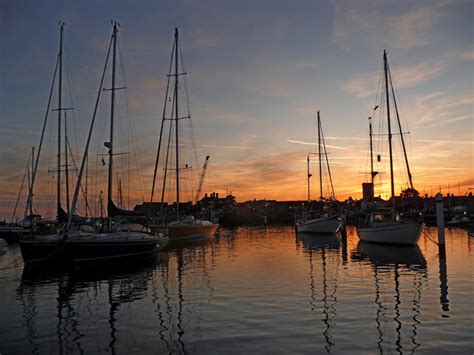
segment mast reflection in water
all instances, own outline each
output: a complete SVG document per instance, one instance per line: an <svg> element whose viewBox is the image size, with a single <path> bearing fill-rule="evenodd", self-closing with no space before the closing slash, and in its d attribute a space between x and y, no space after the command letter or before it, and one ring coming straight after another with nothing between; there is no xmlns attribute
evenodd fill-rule
<svg viewBox="0 0 474 355"><path fill-rule="evenodd" d="M247 353L254 352L311 353L368 352L430 352L448 349L452 352L472 352L472 325L474 320L472 290L473 259L472 236L463 230L451 229L446 231L446 257L439 258L438 247L423 235L417 247L394 247L360 243L353 230L348 230L347 237L331 236L296 235L291 227L243 228L222 231L219 237L179 244L144 264L91 272L35 272L24 270L22 263L11 263L21 255L18 246L0 245L0 268L12 264L0 274L2 285L1 295L0 349L1 353L116 353L120 352L189 353L205 354L213 352Z"/></svg>

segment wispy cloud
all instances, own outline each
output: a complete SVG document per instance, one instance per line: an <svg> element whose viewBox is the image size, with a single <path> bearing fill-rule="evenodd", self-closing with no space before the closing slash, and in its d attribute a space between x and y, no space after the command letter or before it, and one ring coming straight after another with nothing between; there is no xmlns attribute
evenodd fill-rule
<svg viewBox="0 0 474 355"><path fill-rule="evenodd" d="M441 72L446 66L446 62L443 60L426 63L420 63L416 65L406 66L396 68L392 71L392 75L394 83L398 88L409 87L417 85L433 78ZM380 72L374 71L350 80L343 85L344 90L358 97L366 97L375 95L377 91L380 76Z"/></svg>
<svg viewBox="0 0 474 355"><path fill-rule="evenodd" d="M292 143L306 145L310 145L314 146L318 144L313 142L308 142L296 140L286 139L287 142ZM343 147L331 145L324 145L328 148L344 150L346 150L348 149Z"/></svg>
<svg viewBox="0 0 474 355"><path fill-rule="evenodd" d="M330 140L352 140L363 141L367 140L367 138L361 137L342 137L330 136L326 136L323 138Z"/></svg>
<svg viewBox="0 0 474 355"><path fill-rule="evenodd" d="M474 49L471 49L471 50L461 53L460 58L466 60L474 60Z"/></svg>
<svg viewBox="0 0 474 355"><path fill-rule="evenodd" d="M423 46L432 43L435 37L433 29L439 22L445 11L445 7L451 3L443 0L416 7L416 2L407 12L400 14L393 14L393 6L387 6L388 2L373 2L368 7L366 2L344 1L333 1L335 17L334 18L332 40L343 47L348 48L354 43L362 41L382 43L386 43L399 48L411 48Z"/></svg>
<svg viewBox="0 0 474 355"><path fill-rule="evenodd" d="M468 141L450 140L434 140L426 139L423 139L419 140L416 141L420 142L439 143L448 144L470 144L470 145L474 144L474 142L472 141Z"/></svg>
<svg viewBox="0 0 474 355"><path fill-rule="evenodd" d="M203 28L197 28L190 32L188 45L193 48L208 48L217 47L221 44L222 40L221 33L218 31L210 31Z"/></svg>
<svg viewBox="0 0 474 355"><path fill-rule="evenodd" d="M472 112L472 106L474 103L474 98L470 94L461 96L452 96L444 92L436 92L425 95L421 95L416 97L414 105L410 110L412 116L416 118L415 122L424 125L428 124L431 126L440 126L460 121L473 119Z"/></svg>
<svg viewBox="0 0 474 355"><path fill-rule="evenodd" d="M449 2L444 1L419 8L401 16L390 18L391 36L394 41L396 46L400 48L412 48L422 46L429 44L433 41L433 36L432 29L439 21L443 13L443 7Z"/></svg>
<svg viewBox="0 0 474 355"><path fill-rule="evenodd" d="M243 150L248 150L253 149L252 147L240 146L236 146L218 145L213 145L202 144L198 145L201 147L214 148L232 149Z"/></svg>

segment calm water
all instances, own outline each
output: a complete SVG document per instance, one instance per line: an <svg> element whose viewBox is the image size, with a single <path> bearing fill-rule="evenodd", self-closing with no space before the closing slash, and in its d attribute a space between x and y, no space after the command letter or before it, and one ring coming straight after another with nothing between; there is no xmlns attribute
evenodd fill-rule
<svg viewBox="0 0 474 355"><path fill-rule="evenodd" d="M21 260L12 268L0 271L0 353L95 353L99 352L134 353L150 352L161 353L336 353L353 351L369 353L380 352L446 352L473 353L474 346L474 236L462 230L446 230L446 261L438 259L438 247L423 234L417 248L401 248L360 244L354 231L350 230L346 243L336 236L323 238L307 236L296 237L292 227L283 228L222 230L219 237L175 247L151 263L121 270L92 273L25 273ZM20 255L19 247L0 244L0 267L7 265ZM435 236L435 230L430 228L429 233Z"/></svg>

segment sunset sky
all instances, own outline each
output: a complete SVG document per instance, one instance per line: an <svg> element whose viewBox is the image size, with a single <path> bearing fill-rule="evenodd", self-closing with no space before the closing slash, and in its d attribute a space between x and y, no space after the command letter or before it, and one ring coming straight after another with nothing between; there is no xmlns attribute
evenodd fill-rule
<svg viewBox="0 0 474 355"><path fill-rule="evenodd" d="M361 182L367 180L368 134L367 117L372 115L381 71L383 49L387 51L401 110L403 130L408 132L408 151L415 187L422 193L446 192L465 193L474 185L473 109L474 105L474 2L467 0L421 1L281 1L277 0L255 1L41 1L3 0L0 4L0 95L0 165L0 216L10 218L31 147L38 144L58 49L58 20L66 22L64 39L67 73L71 86L64 84L64 106L74 106L70 127L77 161L84 146L111 31L110 18L120 22L119 38L138 151L141 176L130 182L132 203L139 203L149 195L166 85L174 27L179 26L184 60L186 65L189 94L199 165L210 155L210 166L204 192L232 192L240 202L250 199L306 199L306 156L314 148L316 111L320 109L337 199L361 198ZM45 151L37 199L48 194L54 200L54 190L49 187L54 176L47 171L54 167L54 131L56 115L52 114ZM407 184L400 155L396 160L396 191ZM104 131L108 115L108 96L104 96L100 109L98 131ZM383 195L388 193L388 170L381 168L383 181L377 191ZM92 143L95 155L106 151L97 141ZM313 164L313 191L318 185L316 168ZM125 111L123 101L116 108Z"/></svg>

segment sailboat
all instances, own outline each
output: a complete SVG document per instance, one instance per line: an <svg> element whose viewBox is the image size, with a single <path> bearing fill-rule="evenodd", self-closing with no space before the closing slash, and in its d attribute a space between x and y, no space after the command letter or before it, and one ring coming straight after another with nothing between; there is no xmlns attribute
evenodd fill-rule
<svg viewBox="0 0 474 355"><path fill-rule="evenodd" d="M334 191L327 153L321 124L320 113L318 110L317 115L318 139L318 153L319 171L320 193L320 200L321 210L315 211L310 210L303 213L303 219L296 221L296 228L298 232L323 233L337 233L341 227L341 221L340 217L327 208L331 207L325 205L323 195L323 167L322 156L325 156L332 193L332 199L335 199ZM310 187L310 181L311 175L309 170L310 164L310 158L308 154L307 161L308 204L309 206L311 202ZM328 211L324 211L325 206Z"/></svg>
<svg viewBox="0 0 474 355"><path fill-rule="evenodd" d="M182 56L180 52L179 33L177 28L175 28L174 40L167 87L159 140L154 172L150 202L150 206L153 201L157 171L159 163L163 134L164 123L167 120L171 122L168 138L168 145L166 153L164 174L161 201L161 207L164 203L164 195L168 166L168 161L173 122L174 122L175 154L175 170L176 200L175 204L176 210L175 220L167 225L167 232L170 240L177 240L200 237L209 237L215 234L218 224L205 220L197 219L190 215L182 218L180 207L180 188L181 184L180 175L180 171L184 168L180 164L179 121L183 119L191 119L190 114L184 117L180 117L179 102L179 77L187 74L184 70L180 73L179 66L179 61ZM168 100L172 102L172 110L171 118L166 118L168 95L171 78L174 78L173 98ZM174 63L174 73L171 71Z"/></svg>
<svg viewBox="0 0 474 355"><path fill-rule="evenodd" d="M99 263L112 263L152 255L167 243L162 234L151 234L148 228L139 224L122 221L113 224L112 217L109 213L106 229L102 232L96 232L92 227L73 224L73 217L76 209L91 138L104 81L110 54L112 47L112 84L110 89L111 95L110 130L110 140L104 144L108 149L109 162L108 179L108 204L112 204L113 159L114 115L115 91L119 89L115 85L115 75L118 23L113 21L113 33L110 41L98 94L83 156L81 166L79 171L72 203L67 215L67 223L53 235L34 235L27 240L20 241L21 250L25 264L36 264L40 263L55 264L61 263L75 266L88 265ZM62 54L62 45L63 23L61 25L59 66L61 70ZM58 183L58 221L61 213L60 187ZM58 111L61 112L61 106Z"/></svg>
<svg viewBox="0 0 474 355"><path fill-rule="evenodd" d="M385 50L383 55L384 67L385 95L386 105L388 136L390 162L391 196L392 207L390 213L378 212L374 210L368 216L368 220L365 226L357 228L357 233L361 241L388 244L401 244L416 245L420 236L423 224L415 221L404 221L396 219L395 202L394 175L393 160L392 137L390 110L390 91L392 96L405 159L406 166L411 189L414 190L411 174L401 127L395 95L387 58L387 53ZM371 163L372 189L373 189L374 178L377 173L373 171L372 127L370 121L369 126L370 139ZM389 91L389 84L391 89ZM374 110L378 108L377 105Z"/></svg>
<svg viewBox="0 0 474 355"><path fill-rule="evenodd" d="M20 239L19 241L22 254L25 264L40 262L56 263L65 260L66 256L65 244L59 227L60 221L64 222L64 216L66 213L63 209L61 203L61 131L62 115L65 110L62 106L62 85L63 63L63 45L64 23L59 22L60 29L59 50L54 72L50 93L47 105L45 117L43 123L41 136L34 164L32 170L25 212L25 218L29 212L32 216L33 206L33 198L34 186L44 138L45 131L50 110L55 84L57 76L58 94L58 106L55 110L58 114L57 139L57 160L56 181L57 185L56 204L57 211L56 220L51 222L51 233L44 233L44 230L36 230L32 219L30 225L30 234Z"/></svg>

